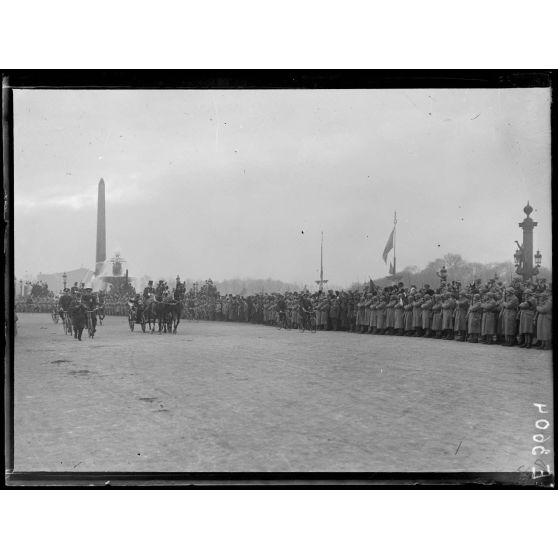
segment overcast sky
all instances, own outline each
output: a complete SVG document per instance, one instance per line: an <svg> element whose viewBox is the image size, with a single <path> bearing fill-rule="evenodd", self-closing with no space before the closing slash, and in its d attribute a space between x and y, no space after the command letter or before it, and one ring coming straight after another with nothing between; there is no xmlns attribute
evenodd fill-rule
<svg viewBox="0 0 558 558"><path fill-rule="evenodd" d="M429 90L131 91L71 91L19 90L14 91L15 217L15 276L95 266L97 184L102 176L106 185L107 257L120 250L132 276L211 278L218 280L236 277L272 278L311 284L319 275L320 233L324 232L324 275L336 286L386 275L388 270L381 257L397 210L397 269L410 265L422 266L449 252L461 254L466 260L486 263L511 260L527 199L535 209L534 249L543 252L543 265L551 265L550 156L550 93L549 89Z"/></svg>

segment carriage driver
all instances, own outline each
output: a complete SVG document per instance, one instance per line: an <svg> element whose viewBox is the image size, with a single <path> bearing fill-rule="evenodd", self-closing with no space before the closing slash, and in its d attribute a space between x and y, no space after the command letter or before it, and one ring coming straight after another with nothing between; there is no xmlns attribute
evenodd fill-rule
<svg viewBox="0 0 558 558"><path fill-rule="evenodd" d="M155 290L153 286L153 282L154 281L150 280L148 282L148 286L145 287L143 292L143 296L144 302L151 295L155 295Z"/></svg>
<svg viewBox="0 0 558 558"><path fill-rule="evenodd" d="M159 280L159 284L155 290L155 297L157 301L161 302L163 299L166 289L166 287L163 280Z"/></svg>
<svg viewBox="0 0 558 558"><path fill-rule="evenodd" d="M98 303L96 294L93 292L91 287L86 287L82 295L81 299L81 303L85 306L88 311L92 311L91 314L93 326L93 333L96 329L96 314L94 311L97 308Z"/></svg>

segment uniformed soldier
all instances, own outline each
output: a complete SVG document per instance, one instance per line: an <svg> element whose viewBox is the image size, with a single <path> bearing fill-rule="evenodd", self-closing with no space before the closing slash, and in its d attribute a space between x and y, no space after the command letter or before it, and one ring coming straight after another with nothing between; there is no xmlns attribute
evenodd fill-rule
<svg viewBox="0 0 558 558"><path fill-rule="evenodd" d="M330 303L328 296L324 296L319 306L320 316L320 320L321 330L325 330L329 329L328 322Z"/></svg>
<svg viewBox="0 0 558 558"><path fill-rule="evenodd" d="M456 303L455 299L451 293L447 292L443 294L442 309L442 325L443 339L448 340L452 340L454 337L454 315Z"/></svg>
<svg viewBox="0 0 558 558"><path fill-rule="evenodd" d="M432 332L436 339L440 339L442 335L442 294L434 294L433 305L431 309L432 315L431 328Z"/></svg>
<svg viewBox="0 0 558 558"><path fill-rule="evenodd" d="M143 297L144 301L148 298L153 295L155 295L155 290L153 286L153 281L149 279L148 284L144 289L143 292Z"/></svg>
<svg viewBox="0 0 558 558"><path fill-rule="evenodd" d="M422 309L423 299L418 292L413 304L413 324L414 334L413 336L417 337L421 337L424 333L422 329Z"/></svg>
<svg viewBox="0 0 558 558"><path fill-rule="evenodd" d="M534 327L533 321L536 310L536 300L531 291L528 289L523 292L523 301L519 305L519 325L520 347L530 348L532 343L532 339Z"/></svg>
<svg viewBox="0 0 558 558"><path fill-rule="evenodd" d="M388 302L387 295L379 296L376 305L376 334L382 335L385 333L386 317L386 307Z"/></svg>
<svg viewBox="0 0 558 558"><path fill-rule="evenodd" d="M404 334L404 305L403 298L399 297L395 306L394 315L394 328L395 334L400 336Z"/></svg>
<svg viewBox="0 0 558 558"><path fill-rule="evenodd" d="M537 337L541 344L538 348L541 349L546 350L551 348L552 336L552 295L546 291L541 297L540 303L536 306L537 314Z"/></svg>
<svg viewBox="0 0 558 558"><path fill-rule="evenodd" d="M404 327L406 336L412 336L414 332L413 321L413 312L414 304L415 300L413 295L409 295L406 303L404 306Z"/></svg>
<svg viewBox="0 0 558 558"><path fill-rule="evenodd" d="M478 343L478 339L481 332L481 326L483 310L481 298L479 294L475 294L473 297L472 303L467 312L468 341L474 343Z"/></svg>
<svg viewBox="0 0 558 558"><path fill-rule="evenodd" d="M459 297L457 301L454 316L454 325L455 339L459 341L465 342L467 335L467 314L469 303L466 292L462 290L459 293Z"/></svg>
<svg viewBox="0 0 558 558"><path fill-rule="evenodd" d="M513 346L515 343L515 338L517 330L516 324L519 301L515 293L515 289L509 286L506 290L506 299L502 306L503 308L503 331L505 338L504 346Z"/></svg>
<svg viewBox="0 0 558 558"><path fill-rule="evenodd" d="M392 294L389 298L389 302L386 305L386 323L385 321L386 332L385 333L389 335L393 334L395 323L395 307L397 303L397 296Z"/></svg>
<svg viewBox="0 0 558 558"><path fill-rule="evenodd" d="M487 292L481 306L482 306L481 335L482 343L487 344L493 344L497 339L497 323L499 310L495 294L491 292Z"/></svg>
<svg viewBox="0 0 558 558"><path fill-rule="evenodd" d="M96 313L95 311L97 307L97 298L93 291L91 287L85 287L84 292L81 297L81 303L86 307L88 315L92 316L91 317L92 323L92 332L95 333L96 329Z"/></svg>
<svg viewBox="0 0 558 558"><path fill-rule="evenodd" d="M74 301L74 296L72 296L70 288L65 288L59 300L59 314L61 319L64 320L64 313L69 311Z"/></svg>
<svg viewBox="0 0 558 558"><path fill-rule="evenodd" d="M377 334L377 319L378 311L377 307L379 302L379 296L372 296L371 302L369 307L370 313L368 328L368 333L372 333Z"/></svg>
<svg viewBox="0 0 558 558"><path fill-rule="evenodd" d="M432 308L434 305L434 301L431 295L427 293L424 297L423 303L421 306L421 310L422 328L425 337L431 337L432 319Z"/></svg>
<svg viewBox="0 0 558 558"><path fill-rule="evenodd" d="M339 298L332 293L329 298L329 319L332 331L337 331L338 327L339 314L340 308Z"/></svg>

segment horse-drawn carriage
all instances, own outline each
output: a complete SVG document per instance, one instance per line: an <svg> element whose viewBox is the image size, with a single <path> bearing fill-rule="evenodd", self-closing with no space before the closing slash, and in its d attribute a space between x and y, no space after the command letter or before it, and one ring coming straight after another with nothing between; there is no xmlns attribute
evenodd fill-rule
<svg viewBox="0 0 558 558"><path fill-rule="evenodd" d="M136 324L140 325L142 332L146 332L146 325L147 323L145 318L143 305L135 302L130 301L128 302L129 308L128 320L130 329L133 333Z"/></svg>
<svg viewBox="0 0 558 558"><path fill-rule="evenodd" d="M154 333L157 325L159 333L176 333L182 310L182 301L169 298L163 300L159 300L154 296L150 296L144 302L139 299L128 300L129 309L128 320L130 329L133 333L136 325L140 325L142 332L146 333L147 327L151 333Z"/></svg>

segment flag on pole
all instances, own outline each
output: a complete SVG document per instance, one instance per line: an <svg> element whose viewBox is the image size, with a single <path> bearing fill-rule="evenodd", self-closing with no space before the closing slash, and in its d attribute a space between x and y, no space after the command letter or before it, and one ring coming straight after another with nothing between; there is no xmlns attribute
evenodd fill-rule
<svg viewBox="0 0 558 558"><path fill-rule="evenodd" d="M389 253L393 248L393 242L394 238L395 226L388 239L387 243L383 252L383 256L382 256L385 263L387 263L387 257Z"/></svg>

